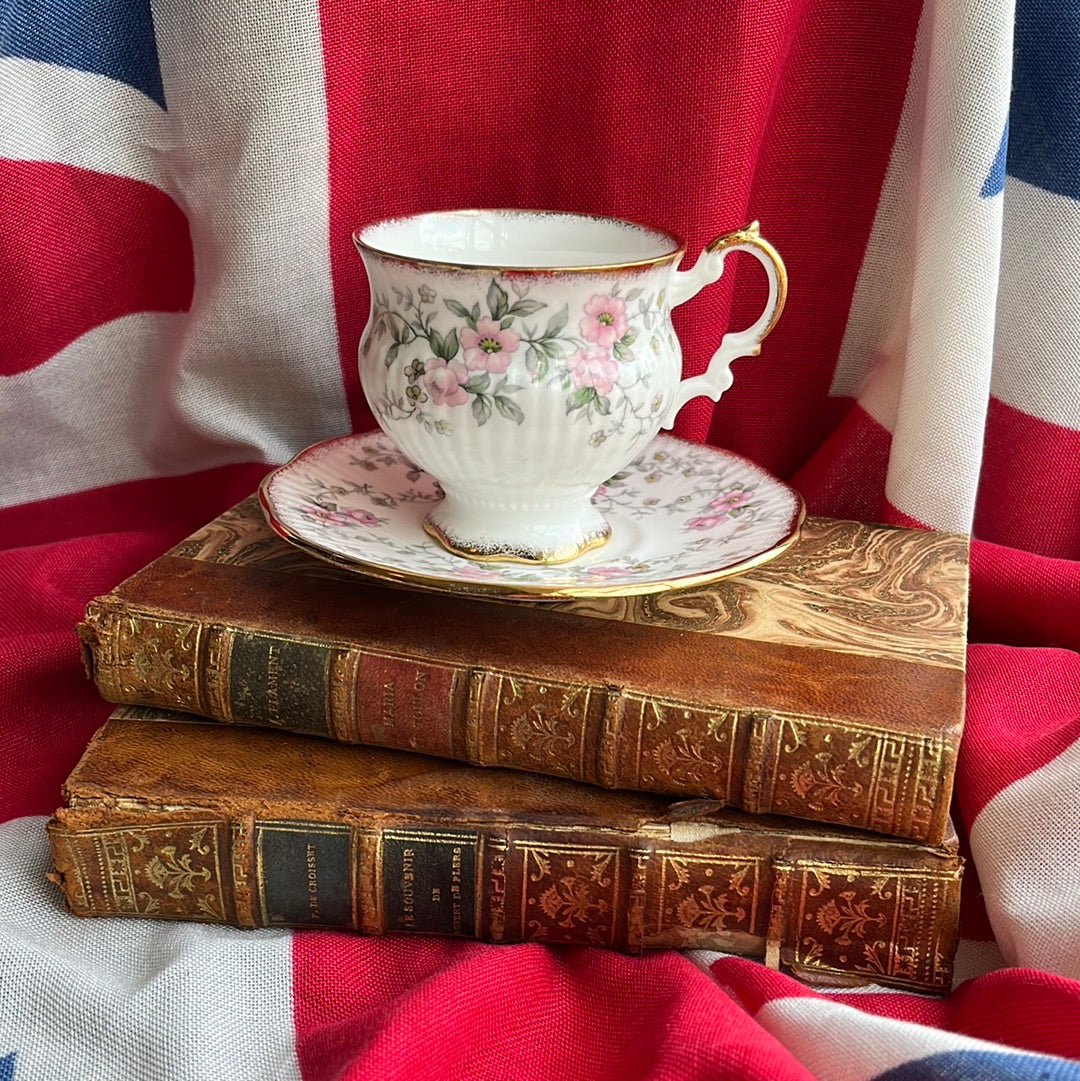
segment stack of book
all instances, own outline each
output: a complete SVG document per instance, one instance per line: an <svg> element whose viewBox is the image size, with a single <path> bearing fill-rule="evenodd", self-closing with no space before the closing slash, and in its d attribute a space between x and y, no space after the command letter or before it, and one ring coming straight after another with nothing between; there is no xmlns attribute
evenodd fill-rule
<svg viewBox="0 0 1080 1081"><path fill-rule="evenodd" d="M756 569L708 585L656 594L540 602L459 596L384 586L306 554L273 534L252 496L89 605L79 630L87 666L101 694L119 708L92 741L65 785L64 802L49 824L54 877L73 913L214 921L244 926L345 927L368 933L435 933L503 943L588 944L631 951L654 947L707 948L747 955L814 983L876 983L931 992L949 989L963 871L948 813L963 715L968 546L958 535L808 517L797 544Z"/></svg>

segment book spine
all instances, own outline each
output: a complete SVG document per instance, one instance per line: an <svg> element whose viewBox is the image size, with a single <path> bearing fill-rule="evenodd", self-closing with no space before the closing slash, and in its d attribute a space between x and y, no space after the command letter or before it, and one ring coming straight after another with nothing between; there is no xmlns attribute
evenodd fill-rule
<svg viewBox="0 0 1080 1081"><path fill-rule="evenodd" d="M94 602L80 627L90 669L101 694L112 703L184 710L223 722L257 724L327 737L343 742L405 749L482 765L528 770L613 788L625 788L684 798L708 798L755 813L772 813L861 828L931 844L939 844L946 832L956 749L940 738L904 736L890 730L824 717L756 708L753 703L684 701L632 687L559 680L531 673L457 664L406 652L202 622Z"/></svg>
<svg viewBox="0 0 1080 1081"><path fill-rule="evenodd" d="M48 824L54 872L70 910L81 916L125 915L255 926L345 928L369 934L429 933L497 943L526 942L597 946L631 952L657 947L716 949L752 957L815 982L884 984L941 993L950 987L961 871L957 860L857 861L850 852L797 854L798 842L786 845L782 858L736 845L726 852L722 837L689 845L655 837L526 825L503 826L374 821L358 825L252 817L231 819L153 811L136 814L112 810L91 811L92 824L77 819L86 812L61 812Z"/></svg>

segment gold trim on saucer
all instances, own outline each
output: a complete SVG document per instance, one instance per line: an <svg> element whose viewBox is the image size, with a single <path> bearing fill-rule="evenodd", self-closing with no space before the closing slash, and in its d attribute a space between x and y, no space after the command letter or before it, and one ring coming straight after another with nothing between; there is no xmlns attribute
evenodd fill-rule
<svg viewBox="0 0 1080 1081"><path fill-rule="evenodd" d="M479 563L515 563L539 566L547 566L566 563L606 543L611 533L610 525L605 522L603 528L589 535L582 542L545 552L536 552L523 547L516 549L503 549L492 551L465 544L454 538L426 516L421 523L425 531L450 552Z"/></svg>
<svg viewBox="0 0 1080 1081"><path fill-rule="evenodd" d="M802 496L793 490L796 502L787 534L773 546L743 561L720 568L682 576L634 583L550 586L542 584L467 581L439 578L368 562L360 562L314 546L294 534L276 518L266 495L266 489L274 472L263 478L258 490L258 501L268 524L276 535L306 555L376 583L428 592L475 597L494 597L535 601L637 596L698 587L751 571L788 551L798 541L807 512Z"/></svg>

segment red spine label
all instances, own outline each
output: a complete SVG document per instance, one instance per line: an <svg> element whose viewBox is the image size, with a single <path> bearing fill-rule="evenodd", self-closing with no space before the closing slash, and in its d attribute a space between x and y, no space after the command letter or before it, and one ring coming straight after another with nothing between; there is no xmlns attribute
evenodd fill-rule
<svg viewBox="0 0 1080 1081"><path fill-rule="evenodd" d="M458 684L466 680L467 672L455 667L419 662L415 659L388 654L367 653L360 659L356 683L356 715L360 743L411 750L446 757L453 755L453 732Z"/></svg>

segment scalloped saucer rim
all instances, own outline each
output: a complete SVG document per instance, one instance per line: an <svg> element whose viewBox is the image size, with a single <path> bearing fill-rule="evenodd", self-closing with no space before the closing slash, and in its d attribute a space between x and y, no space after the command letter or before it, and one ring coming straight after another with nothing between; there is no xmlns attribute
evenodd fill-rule
<svg viewBox="0 0 1080 1081"><path fill-rule="evenodd" d="M594 500L613 524L609 543L566 563L548 565L474 561L447 551L425 531L421 519L442 494L435 479L411 463L380 429L329 438L307 447L265 476L258 489L259 504L272 531L304 553L372 580L427 591L533 600L647 594L702 585L753 569L788 550L797 540L807 510L799 493L750 460L724 449L696 443L665 433L657 436L636 460L598 488Z"/></svg>

